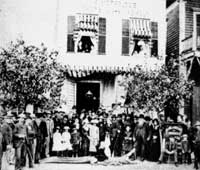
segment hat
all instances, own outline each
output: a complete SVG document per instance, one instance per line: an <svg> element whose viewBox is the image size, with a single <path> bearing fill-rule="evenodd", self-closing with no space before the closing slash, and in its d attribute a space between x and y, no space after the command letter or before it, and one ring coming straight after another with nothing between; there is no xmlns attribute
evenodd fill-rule
<svg viewBox="0 0 200 170"><path fill-rule="evenodd" d="M64 129L67 130L69 129L69 126L64 126Z"/></svg>
<svg viewBox="0 0 200 170"><path fill-rule="evenodd" d="M35 114L37 118L40 118L44 115L40 112L38 112Z"/></svg>
<svg viewBox="0 0 200 170"><path fill-rule="evenodd" d="M140 113L139 118L143 118L144 120L144 116L145 115L141 114Z"/></svg>
<svg viewBox="0 0 200 170"><path fill-rule="evenodd" d="M15 116L10 112L8 112L6 116L6 118L11 118Z"/></svg>
<svg viewBox="0 0 200 170"><path fill-rule="evenodd" d="M97 119L93 119L92 121L91 119L91 123L96 124L98 123L98 120Z"/></svg>
<svg viewBox="0 0 200 170"><path fill-rule="evenodd" d="M31 118L36 118L36 115L32 113L30 115Z"/></svg>
<svg viewBox="0 0 200 170"><path fill-rule="evenodd" d="M159 116L164 116L164 113L162 111L160 114L159 112Z"/></svg>
<svg viewBox="0 0 200 170"><path fill-rule="evenodd" d="M24 112L24 114L28 117L30 117L31 113L29 112Z"/></svg>
<svg viewBox="0 0 200 170"><path fill-rule="evenodd" d="M183 134L182 136L183 138L187 138L189 136L187 134Z"/></svg>
<svg viewBox="0 0 200 170"><path fill-rule="evenodd" d="M25 120L26 116L22 113L18 115L18 118L24 118Z"/></svg>
<svg viewBox="0 0 200 170"><path fill-rule="evenodd" d="M151 119L150 116L145 116L145 120L148 121L152 120Z"/></svg>
<svg viewBox="0 0 200 170"><path fill-rule="evenodd" d="M193 126L200 126L200 121L196 121L195 125Z"/></svg>

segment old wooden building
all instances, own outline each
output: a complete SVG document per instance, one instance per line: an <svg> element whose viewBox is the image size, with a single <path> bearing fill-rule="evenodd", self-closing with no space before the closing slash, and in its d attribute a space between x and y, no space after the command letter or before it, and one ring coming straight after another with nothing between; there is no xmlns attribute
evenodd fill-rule
<svg viewBox="0 0 200 170"><path fill-rule="evenodd" d="M188 80L195 80L195 85L193 89L193 97L190 102L184 103L184 108L179 111L186 114L194 123L196 120L200 120L200 78L199 62L200 52L199 54L200 46L200 0L181 0L179 1L175 1L168 7L167 12L167 54L176 56L180 63L180 74L184 75L184 78Z"/></svg>

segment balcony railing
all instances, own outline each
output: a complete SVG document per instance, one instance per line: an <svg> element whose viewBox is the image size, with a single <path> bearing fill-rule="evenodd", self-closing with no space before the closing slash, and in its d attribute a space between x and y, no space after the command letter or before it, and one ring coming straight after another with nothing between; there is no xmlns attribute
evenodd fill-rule
<svg viewBox="0 0 200 170"><path fill-rule="evenodd" d="M196 48L199 52L200 50L200 36L197 36L196 43Z"/></svg>
<svg viewBox="0 0 200 170"><path fill-rule="evenodd" d="M186 52L194 50L192 51L200 51L200 36L198 36L195 38L192 36L190 36L182 40L182 52Z"/></svg>
<svg viewBox="0 0 200 170"><path fill-rule="evenodd" d="M191 36L189 37L188 37L182 40L182 50L183 52L187 52L193 50L193 37Z"/></svg>

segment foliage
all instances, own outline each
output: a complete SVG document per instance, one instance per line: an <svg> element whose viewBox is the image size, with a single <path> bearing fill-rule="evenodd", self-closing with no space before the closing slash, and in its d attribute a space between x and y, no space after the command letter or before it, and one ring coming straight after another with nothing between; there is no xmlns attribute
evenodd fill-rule
<svg viewBox="0 0 200 170"><path fill-rule="evenodd" d="M123 84L126 88L127 92L126 101L127 104L132 107L136 110L144 110L147 112L151 111L155 111L159 113L163 111L168 107L170 107L172 111L176 110L180 107L183 100L190 100L192 93L193 81L187 82L189 81L184 80L183 75L179 75L178 66L171 63L168 66L164 65L158 70L146 70L140 66L136 66L133 73L133 76L126 77L126 78Z"/></svg>
<svg viewBox="0 0 200 170"><path fill-rule="evenodd" d="M1 99L3 99L3 103L6 107L11 108L20 108L24 109L27 104L32 104L39 107L46 108L47 104L51 103L51 107L55 107L59 105L58 99L59 93L56 85L58 81L62 77L61 66L56 62L56 58L59 52L53 51L49 52L46 47L42 44L38 47L31 45L26 45L23 40L19 40L15 43L11 42L10 47L1 49L0 56L0 83ZM50 95L46 94L50 93Z"/></svg>

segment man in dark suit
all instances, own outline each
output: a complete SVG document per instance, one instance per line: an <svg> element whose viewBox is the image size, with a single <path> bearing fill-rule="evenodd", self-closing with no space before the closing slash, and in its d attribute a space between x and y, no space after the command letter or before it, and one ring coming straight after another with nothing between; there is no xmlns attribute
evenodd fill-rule
<svg viewBox="0 0 200 170"><path fill-rule="evenodd" d="M144 116L145 115L141 114L140 113L139 118L134 130L134 136L133 134L134 138L133 136L135 142L136 154L138 156L140 156L142 162L145 158L145 150L147 139L147 128L146 123L144 117Z"/></svg>

